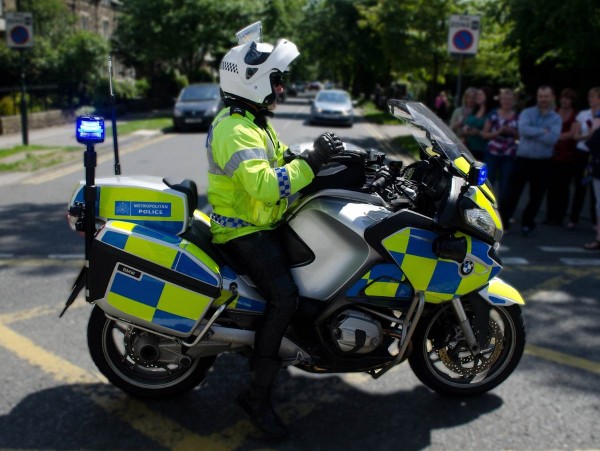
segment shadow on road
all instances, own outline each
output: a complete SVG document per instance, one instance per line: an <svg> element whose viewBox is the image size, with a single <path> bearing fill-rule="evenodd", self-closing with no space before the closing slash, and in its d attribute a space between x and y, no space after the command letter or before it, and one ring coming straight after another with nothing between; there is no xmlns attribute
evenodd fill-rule
<svg viewBox="0 0 600 451"><path fill-rule="evenodd" d="M446 399L433 394L423 387L386 394L369 393L348 384L338 377L316 377L293 376L287 371L282 372L276 395L278 409L291 426L292 436L290 440L273 444L251 429L241 412L233 403L235 396L249 378L246 361L239 356L225 355L218 359L203 388L176 399L138 403L111 386L102 384L61 386L29 395L7 415L0 417L0 448L45 449L161 449L166 445L157 443L134 429L122 418L128 415L129 421L138 420L142 427L149 425L144 418L148 415L156 415L173 422L200 436L214 435L215 440L236 444L235 449L242 450L268 446L283 450L307 449L348 450L381 449L423 449L431 444L432 431L466 424L501 407L503 400L492 394L465 400Z"/></svg>
<svg viewBox="0 0 600 451"><path fill-rule="evenodd" d="M66 218L68 198L64 203L37 204L31 203L16 203L0 208L0 248L3 253L11 253L30 256L45 256L49 254L83 254L83 239L69 228Z"/></svg>

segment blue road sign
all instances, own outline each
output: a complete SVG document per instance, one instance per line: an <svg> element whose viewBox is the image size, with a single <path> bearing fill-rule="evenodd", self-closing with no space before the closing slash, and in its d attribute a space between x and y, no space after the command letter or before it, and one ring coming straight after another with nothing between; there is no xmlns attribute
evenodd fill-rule
<svg viewBox="0 0 600 451"><path fill-rule="evenodd" d="M10 30L10 38L15 44L19 45L23 45L28 42L30 38L29 31L27 27L21 25L17 25Z"/></svg>
<svg viewBox="0 0 600 451"><path fill-rule="evenodd" d="M474 42L474 38L473 33L469 30L465 29L461 29L454 34L452 38L453 45L459 50L468 50L472 46Z"/></svg>

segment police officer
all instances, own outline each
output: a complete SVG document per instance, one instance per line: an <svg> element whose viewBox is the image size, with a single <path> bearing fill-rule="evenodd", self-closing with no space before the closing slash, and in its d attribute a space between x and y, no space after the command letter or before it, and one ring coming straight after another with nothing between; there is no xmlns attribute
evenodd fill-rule
<svg viewBox="0 0 600 451"><path fill-rule="evenodd" d="M257 427L271 436L282 437L288 433L285 426L272 407L270 395L282 363L278 353L281 341L298 303L298 289L291 274L285 253L276 228L288 206L288 198L310 183L321 166L334 154L343 149L343 144L334 134L326 133L318 138L312 149L305 151L293 160L284 159L285 145L281 143L268 120L276 106L278 96L283 94L282 76L290 64L299 54L296 45L286 40L279 40L276 45L252 42L236 46L225 55L220 66L220 85L226 106L213 121L207 137L208 169L208 201L212 205L211 228L214 243L243 266L267 302L266 309L256 332L253 357L251 361L252 378L249 389L241 393L236 400Z"/></svg>

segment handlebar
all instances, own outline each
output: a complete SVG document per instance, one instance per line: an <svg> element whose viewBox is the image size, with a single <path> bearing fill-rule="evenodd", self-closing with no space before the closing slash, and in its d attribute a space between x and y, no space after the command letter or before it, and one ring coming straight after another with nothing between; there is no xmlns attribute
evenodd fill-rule
<svg viewBox="0 0 600 451"><path fill-rule="evenodd" d="M386 184L386 178L384 177L380 177L371 183L370 186L371 193L378 191L384 188Z"/></svg>

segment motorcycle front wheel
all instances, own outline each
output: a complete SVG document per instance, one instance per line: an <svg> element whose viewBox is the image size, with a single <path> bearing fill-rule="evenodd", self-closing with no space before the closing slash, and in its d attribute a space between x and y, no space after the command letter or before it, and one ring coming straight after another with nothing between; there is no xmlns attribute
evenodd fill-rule
<svg viewBox="0 0 600 451"><path fill-rule="evenodd" d="M450 305L447 304L431 315L422 318L418 324L412 339L413 347L409 360L412 370L422 383L438 393L449 396L460 397L476 396L495 388L511 374L520 360L524 350L526 334L520 307L516 305L505 307L490 307L489 330L486 346L477 354L472 353L469 349Z"/></svg>
<svg viewBox="0 0 600 451"><path fill-rule="evenodd" d="M95 306L90 317L87 334L89 351L95 364L102 374L113 384L127 393L137 397L156 399L181 395L199 385L205 378L216 358L212 356L193 359L187 358L180 353L181 347L173 341L154 334L130 327L128 324L108 318L99 307Z"/></svg>

